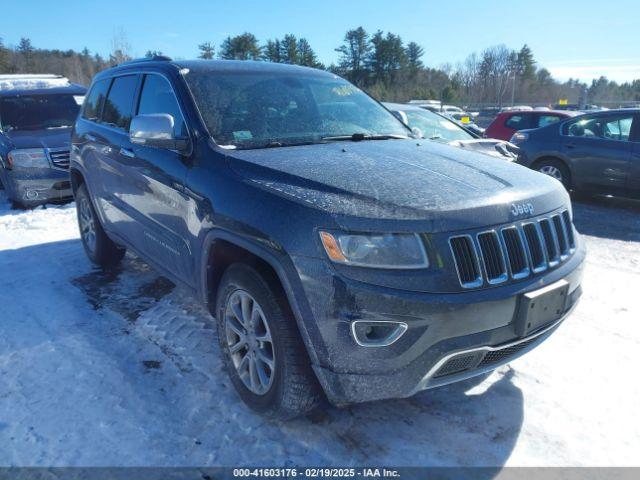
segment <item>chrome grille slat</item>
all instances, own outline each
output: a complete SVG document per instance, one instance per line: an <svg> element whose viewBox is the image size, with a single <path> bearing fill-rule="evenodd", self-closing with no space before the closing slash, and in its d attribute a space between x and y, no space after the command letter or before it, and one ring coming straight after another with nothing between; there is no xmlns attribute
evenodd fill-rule
<svg viewBox="0 0 640 480"><path fill-rule="evenodd" d="M449 243L454 259L456 270L462 286L466 288L473 288L482 285L483 281L480 269L479 261L475 246L472 237L468 235L462 235L449 238Z"/></svg>
<svg viewBox="0 0 640 480"><path fill-rule="evenodd" d="M70 149L48 149L47 154L51 162L54 167L66 170L69 168L70 160Z"/></svg>
<svg viewBox="0 0 640 480"><path fill-rule="evenodd" d="M482 286L485 282L492 285L512 280L519 280L556 266L567 259L575 251L576 239L569 211L565 210L520 223L503 226L498 229L480 232L473 236L465 234L450 237L449 242L460 284L465 288L474 288Z"/></svg>
<svg viewBox="0 0 640 480"><path fill-rule="evenodd" d="M484 266L484 272L488 282L492 284L501 283L508 279L506 265L501 244L497 234L494 230L478 234L477 239L480 250L482 262Z"/></svg>

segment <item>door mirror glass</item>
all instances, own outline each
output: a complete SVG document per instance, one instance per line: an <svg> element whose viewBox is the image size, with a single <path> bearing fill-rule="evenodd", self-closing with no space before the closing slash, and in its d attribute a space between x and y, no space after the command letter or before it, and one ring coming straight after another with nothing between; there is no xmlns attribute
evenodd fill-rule
<svg viewBox="0 0 640 480"><path fill-rule="evenodd" d="M174 119L172 115L159 113L161 114L144 114L135 116L132 120L129 133L130 139L133 144L142 145L149 147L162 148L174 150L186 150L187 146L187 140L176 138L174 134Z"/></svg>

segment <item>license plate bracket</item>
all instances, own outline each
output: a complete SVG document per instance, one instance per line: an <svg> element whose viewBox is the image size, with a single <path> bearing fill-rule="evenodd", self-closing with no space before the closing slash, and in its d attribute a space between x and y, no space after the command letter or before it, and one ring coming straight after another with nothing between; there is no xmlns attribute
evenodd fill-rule
<svg viewBox="0 0 640 480"><path fill-rule="evenodd" d="M518 313L516 318L515 327L517 336L523 337L543 326L551 323L561 318L565 310L569 287L569 283L565 280L561 280L543 288L523 294L519 301Z"/></svg>

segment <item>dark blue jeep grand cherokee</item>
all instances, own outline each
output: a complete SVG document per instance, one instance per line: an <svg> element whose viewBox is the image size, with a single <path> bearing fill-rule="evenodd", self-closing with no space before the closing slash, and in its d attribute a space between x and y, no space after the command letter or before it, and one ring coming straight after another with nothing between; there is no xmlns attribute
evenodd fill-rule
<svg viewBox="0 0 640 480"><path fill-rule="evenodd" d="M345 80L324 71L265 62L180 61L159 58L124 64L97 75L73 131L70 172L83 244L90 259L105 267L120 261L128 247L164 274L201 297L217 320L220 346L231 380L244 401L255 410L282 418L313 409L323 392L335 404L408 396L416 392L486 372L537 346L558 327L578 301L585 249L573 225L569 196L558 181L518 165L433 142L421 142L385 108Z"/></svg>
<svg viewBox="0 0 640 480"><path fill-rule="evenodd" d="M0 181L5 190L10 201L19 206L32 206L52 201L71 199L72 195L68 171L71 128L77 117L86 89L79 85L72 84L65 78L54 75L0 75Z"/></svg>

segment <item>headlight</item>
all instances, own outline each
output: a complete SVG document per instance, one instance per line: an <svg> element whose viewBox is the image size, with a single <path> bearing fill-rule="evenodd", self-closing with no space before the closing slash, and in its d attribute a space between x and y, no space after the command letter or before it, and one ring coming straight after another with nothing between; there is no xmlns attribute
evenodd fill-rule
<svg viewBox="0 0 640 480"><path fill-rule="evenodd" d="M19 168L46 168L50 166L46 155L44 149L17 149L9 152L8 157L8 163L10 168L18 167Z"/></svg>
<svg viewBox="0 0 640 480"><path fill-rule="evenodd" d="M517 132L510 138L510 143L512 143L516 145L525 141L529 139L529 134L525 132Z"/></svg>
<svg viewBox="0 0 640 480"><path fill-rule="evenodd" d="M348 265L376 268L395 269L412 269L427 268L430 264L422 241L417 234L352 234L321 231L320 236L323 246L328 256L333 262Z"/></svg>

